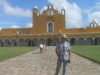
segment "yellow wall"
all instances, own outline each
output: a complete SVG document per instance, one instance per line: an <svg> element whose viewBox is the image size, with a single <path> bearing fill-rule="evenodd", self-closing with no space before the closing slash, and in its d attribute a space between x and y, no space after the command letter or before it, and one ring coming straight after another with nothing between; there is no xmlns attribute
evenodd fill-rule
<svg viewBox="0 0 100 75"><path fill-rule="evenodd" d="M31 32L31 33L40 34L47 33L47 24L50 20L51 21L54 23L54 32L51 33L59 33L60 29L62 32L66 32L65 25L65 15L63 15L60 13L57 12L59 11L52 9L54 8L50 9L48 8L47 10L46 10L41 14L38 15L36 14L40 12L37 10L37 13L34 13L33 11L33 26ZM54 11L53 12L53 15L49 16L48 17L47 12L50 10Z"/></svg>

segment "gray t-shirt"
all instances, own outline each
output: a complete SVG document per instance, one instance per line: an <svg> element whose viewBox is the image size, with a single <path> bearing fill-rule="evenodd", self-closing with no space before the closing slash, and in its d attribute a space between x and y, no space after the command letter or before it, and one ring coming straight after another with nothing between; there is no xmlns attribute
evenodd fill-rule
<svg viewBox="0 0 100 75"><path fill-rule="evenodd" d="M69 54L69 49L71 49L69 42L64 42L63 44L61 43L57 44L56 48L58 53L58 58L61 60L66 60L67 62Z"/></svg>

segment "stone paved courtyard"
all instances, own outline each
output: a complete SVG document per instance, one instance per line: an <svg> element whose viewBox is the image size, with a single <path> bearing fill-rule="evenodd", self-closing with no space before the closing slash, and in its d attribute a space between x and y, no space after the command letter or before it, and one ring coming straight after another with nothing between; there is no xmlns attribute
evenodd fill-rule
<svg viewBox="0 0 100 75"><path fill-rule="evenodd" d="M30 52L16 57L2 62L0 62L0 75L54 75L56 66L57 57L55 53L55 47L49 47L49 50L44 53L45 54L40 54L39 51L39 49ZM100 75L100 64L95 63L95 62L88 60L84 58L72 53L72 61L69 65L68 63L67 71L68 69L68 75ZM62 68L60 69L60 73L59 75L63 74L62 73Z"/></svg>

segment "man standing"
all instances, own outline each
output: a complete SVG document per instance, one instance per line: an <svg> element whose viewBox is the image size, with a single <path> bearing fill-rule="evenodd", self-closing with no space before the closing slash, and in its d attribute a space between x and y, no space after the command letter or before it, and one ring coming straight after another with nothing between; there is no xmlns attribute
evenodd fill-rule
<svg viewBox="0 0 100 75"><path fill-rule="evenodd" d="M60 37L60 42L61 43L57 44L55 51L58 57L56 69L56 71L55 75L58 75L62 62L63 64L63 71L62 75L67 75L66 68L68 61L70 64L71 58L71 48L69 42L65 41L66 37L66 35L62 35L61 39Z"/></svg>

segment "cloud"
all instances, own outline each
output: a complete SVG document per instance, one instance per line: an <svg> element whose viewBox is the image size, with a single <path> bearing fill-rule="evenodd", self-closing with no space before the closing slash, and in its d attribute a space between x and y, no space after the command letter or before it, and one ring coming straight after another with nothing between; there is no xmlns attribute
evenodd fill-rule
<svg viewBox="0 0 100 75"><path fill-rule="evenodd" d="M93 13L89 13L88 16L88 20L89 22L93 21L94 18L95 20L99 25L100 23L100 12L91 12Z"/></svg>
<svg viewBox="0 0 100 75"><path fill-rule="evenodd" d="M12 28L22 28L18 25L12 25L11 29Z"/></svg>
<svg viewBox="0 0 100 75"><path fill-rule="evenodd" d="M28 23L28 24L26 24L26 26L23 27L23 28L31 28L33 25L32 23ZM21 28L21 25L17 25L17 24L12 25L11 28ZM25 25L25 24L24 25Z"/></svg>
<svg viewBox="0 0 100 75"><path fill-rule="evenodd" d="M29 28L33 26L33 24L32 23L28 23L27 26Z"/></svg>
<svg viewBox="0 0 100 75"><path fill-rule="evenodd" d="M97 2L96 2L95 6L88 9L86 10L88 10L87 13L88 17L87 21L91 23L94 19L100 26L100 0Z"/></svg>
<svg viewBox="0 0 100 75"><path fill-rule="evenodd" d="M16 24L10 25L6 25L8 24L1 26L0 25L0 29L7 28L21 28L21 26Z"/></svg>
<svg viewBox="0 0 100 75"><path fill-rule="evenodd" d="M96 3L95 7L96 9L100 9L100 0Z"/></svg>
<svg viewBox="0 0 100 75"><path fill-rule="evenodd" d="M19 17L32 17L32 11L29 9L23 9L19 7L15 6L17 7L13 7L6 1L8 0L0 0L0 5L2 8L5 14L12 16Z"/></svg>
<svg viewBox="0 0 100 75"><path fill-rule="evenodd" d="M41 13L48 8L46 7L48 6L44 6L41 10L40 13Z"/></svg>
<svg viewBox="0 0 100 75"><path fill-rule="evenodd" d="M66 24L67 28L78 28L82 27L83 22L82 13L80 7L75 3L70 3L66 0L48 0L48 2L52 4L54 7L56 9L60 11L61 11L62 8L64 8L66 12L65 15L66 13Z"/></svg>

